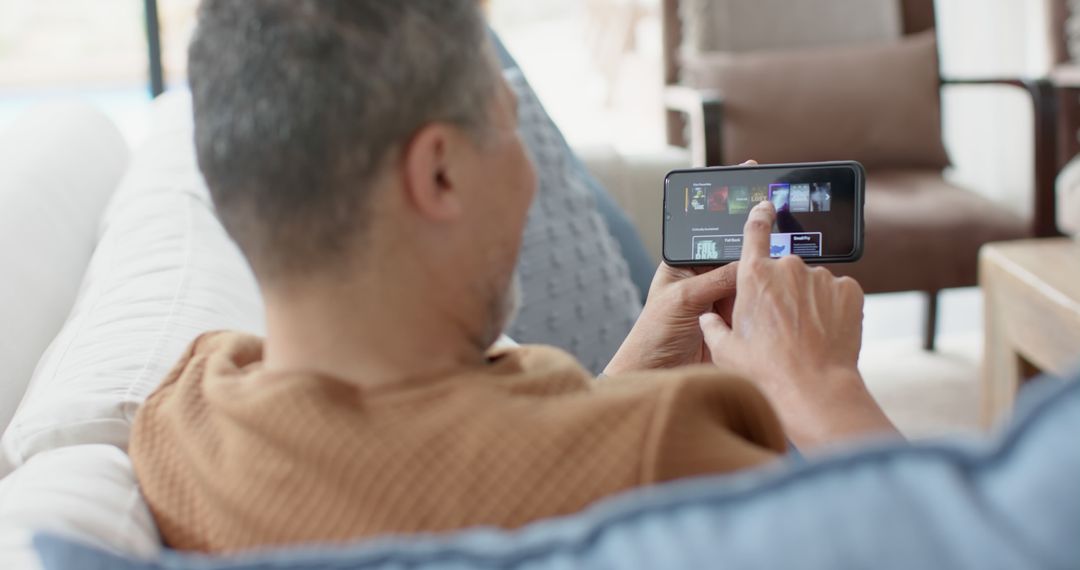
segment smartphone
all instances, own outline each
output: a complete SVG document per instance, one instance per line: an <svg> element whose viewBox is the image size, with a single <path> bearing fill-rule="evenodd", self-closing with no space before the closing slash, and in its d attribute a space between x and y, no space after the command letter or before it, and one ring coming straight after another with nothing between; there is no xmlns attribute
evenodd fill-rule
<svg viewBox="0 0 1080 570"><path fill-rule="evenodd" d="M741 257L744 225L752 208L764 200L772 201L777 211L777 221L772 234L770 253L773 258L797 255L812 263L855 262L862 256L864 241L865 169L857 162L836 162L747 166L676 170L666 176L664 189L663 258L671 266L699 266L722 265L736 261Z"/></svg>

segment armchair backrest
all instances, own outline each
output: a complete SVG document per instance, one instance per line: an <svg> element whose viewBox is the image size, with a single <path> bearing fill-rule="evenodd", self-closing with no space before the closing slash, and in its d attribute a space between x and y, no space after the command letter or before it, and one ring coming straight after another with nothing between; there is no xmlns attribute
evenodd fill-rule
<svg viewBox="0 0 1080 570"><path fill-rule="evenodd" d="M695 153L716 164L750 158L775 162L813 161L836 155L859 160L874 169L943 169L949 162L941 139L940 76L935 39L935 0L663 0L665 83L699 89L709 97L722 96L722 108L714 107L711 123L692 117L690 132L695 136ZM668 110L668 143L687 147L686 111Z"/></svg>
<svg viewBox="0 0 1080 570"><path fill-rule="evenodd" d="M933 29L936 21L934 0L663 0L665 84L673 85L679 83L681 60L686 53L726 52L733 53L772 49L816 47L876 40L885 40Z"/></svg>
<svg viewBox="0 0 1080 570"><path fill-rule="evenodd" d="M703 53L744 53L757 51L822 47L840 44L892 40L901 36L901 17L897 0L681 0L679 8L683 29L682 49L688 56Z"/></svg>

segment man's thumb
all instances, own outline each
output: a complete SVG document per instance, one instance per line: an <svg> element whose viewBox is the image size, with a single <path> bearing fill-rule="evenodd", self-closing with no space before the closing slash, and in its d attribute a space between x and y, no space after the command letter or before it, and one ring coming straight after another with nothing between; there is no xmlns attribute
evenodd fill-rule
<svg viewBox="0 0 1080 570"><path fill-rule="evenodd" d="M694 310L705 310L722 300L734 297L737 290L738 263L733 263L683 280L680 284L687 292L690 303Z"/></svg>
<svg viewBox="0 0 1080 570"><path fill-rule="evenodd" d="M731 330L727 323L717 314L712 312L708 312L699 317L699 322L706 344L712 349L717 348L731 332Z"/></svg>

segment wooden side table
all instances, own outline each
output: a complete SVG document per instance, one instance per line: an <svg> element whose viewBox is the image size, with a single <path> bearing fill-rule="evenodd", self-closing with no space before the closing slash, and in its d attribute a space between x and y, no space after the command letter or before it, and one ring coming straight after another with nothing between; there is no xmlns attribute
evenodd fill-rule
<svg viewBox="0 0 1080 570"><path fill-rule="evenodd" d="M1080 242L1065 238L998 243L985 246L980 254L980 282L984 293L986 342L985 348L982 417L984 425L989 427L1012 408L1018 389L1023 382L1039 374L1064 375L1075 370L1080 361Z"/></svg>

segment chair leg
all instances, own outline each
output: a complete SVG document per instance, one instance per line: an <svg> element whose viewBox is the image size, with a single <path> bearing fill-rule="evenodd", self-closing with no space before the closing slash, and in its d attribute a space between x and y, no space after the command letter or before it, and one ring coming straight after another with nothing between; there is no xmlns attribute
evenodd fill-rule
<svg viewBox="0 0 1080 570"><path fill-rule="evenodd" d="M937 321L939 308L938 309L939 291L928 291L926 294L925 318L924 341L923 347L925 351L931 352L935 351L936 347Z"/></svg>

